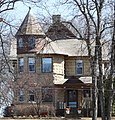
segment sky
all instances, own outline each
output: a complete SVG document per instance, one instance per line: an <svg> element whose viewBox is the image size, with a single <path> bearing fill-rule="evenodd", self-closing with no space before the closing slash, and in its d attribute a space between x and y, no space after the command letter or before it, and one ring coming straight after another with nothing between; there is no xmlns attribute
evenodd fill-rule
<svg viewBox="0 0 115 120"><path fill-rule="evenodd" d="M51 23L52 21L52 15L56 15L57 14L61 15L62 20L71 20L71 18L69 12L67 8L67 6L62 6L58 3L56 2L60 0L43 0L43 2L39 3L37 7L34 5L28 3L24 3L19 1L15 3L14 9L6 12L7 13L5 17L4 15L4 21L6 21L6 23L9 23L15 27L12 27L13 32L14 36L16 32L24 19L27 14L29 10L29 7L31 7L31 9L30 13L38 19L38 22L42 23L40 24L45 23L45 25L47 21L47 23ZM30 0L24 0L28 2ZM53 4L55 3L56 5ZM69 13L69 17L68 15Z"/></svg>
<svg viewBox="0 0 115 120"><path fill-rule="evenodd" d="M15 5L15 6L14 10L8 11L9 17L13 19L17 22L21 22L24 18L28 12L30 6L31 8L31 14L37 17L38 18L43 17L42 15L46 16L44 17L50 17L50 19L52 15L56 14L60 14L64 18L66 19L68 15L68 11L66 7L64 6L57 5L59 4L57 3L55 7L54 4L55 3L59 0L52 0L54 1L50 0L43 0L47 2L45 3L46 2L40 3L38 7L33 6L32 4L28 4L28 3L23 4L23 2L17 2Z"/></svg>

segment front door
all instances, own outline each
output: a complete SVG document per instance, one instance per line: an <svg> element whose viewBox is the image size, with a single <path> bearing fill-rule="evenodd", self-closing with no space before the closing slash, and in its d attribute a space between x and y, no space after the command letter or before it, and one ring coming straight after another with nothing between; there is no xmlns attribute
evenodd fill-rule
<svg viewBox="0 0 115 120"><path fill-rule="evenodd" d="M78 91L76 90L68 90L67 93L67 99L68 97L67 101L67 105L70 109L70 114L74 115L78 115L77 114L78 100Z"/></svg>

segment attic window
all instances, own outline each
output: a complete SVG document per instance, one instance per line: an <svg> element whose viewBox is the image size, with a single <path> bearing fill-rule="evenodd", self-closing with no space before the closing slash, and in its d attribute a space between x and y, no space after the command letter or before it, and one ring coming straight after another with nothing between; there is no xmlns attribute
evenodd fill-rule
<svg viewBox="0 0 115 120"><path fill-rule="evenodd" d="M32 48L36 47L35 46L35 38L33 37L29 37L28 40L28 46Z"/></svg>

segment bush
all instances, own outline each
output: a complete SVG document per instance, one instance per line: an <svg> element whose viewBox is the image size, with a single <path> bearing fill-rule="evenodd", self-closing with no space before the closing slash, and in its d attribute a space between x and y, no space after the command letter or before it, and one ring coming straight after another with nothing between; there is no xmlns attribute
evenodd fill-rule
<svg viewBox="0 0 115 120"><path fill-rule="evenodd" d="M7 106L7 108L6 106L3 113L4 115L4 117L12 117L13 113L12 115L12 110L11 106Z"/></svg>

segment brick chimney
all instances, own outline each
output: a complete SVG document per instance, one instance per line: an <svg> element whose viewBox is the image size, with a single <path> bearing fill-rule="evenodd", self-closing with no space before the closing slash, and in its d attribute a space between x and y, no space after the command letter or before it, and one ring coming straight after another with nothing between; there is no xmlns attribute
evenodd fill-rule
<svg viewBox="0 0 115 120"><path fill-rule="evenodd" d="M61 20L61 15L53 15L52 17L53 23L59 23Z"/></svg>

